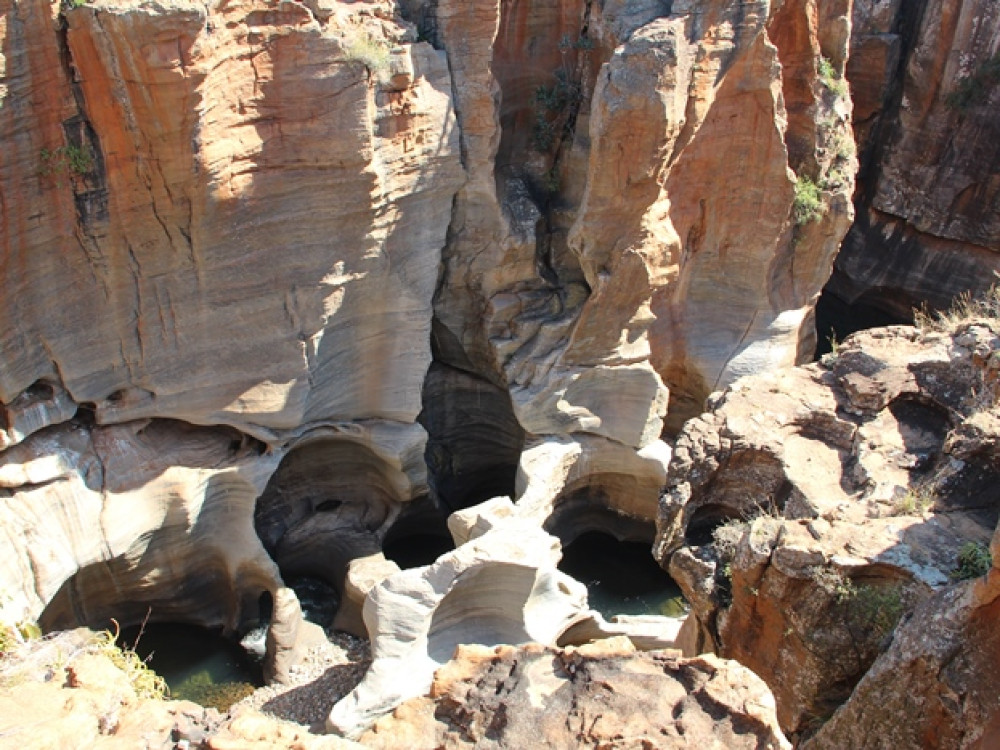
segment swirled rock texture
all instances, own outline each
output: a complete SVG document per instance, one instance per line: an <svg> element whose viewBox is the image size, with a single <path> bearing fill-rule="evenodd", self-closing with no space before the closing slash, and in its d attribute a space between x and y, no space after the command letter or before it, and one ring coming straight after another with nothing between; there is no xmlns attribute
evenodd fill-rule
<svg viewBox="0 0 1000 750"><path fill-rule="evenodd" d="M368 14L352 17L345 9L322 21L300 3L170 4L125 1L80 6L55 17L50 3L5 4L6 92L0 120L7 142L1 178L9 217L3 228L5 284L20 301L0 311L4 357L0 365L0 399L7 405L40 381L95 409L101 423L160 415L205 424L230 424L263 437L321 420L384 419L411 423L419 412L421 387L430 359L431 303L453 195L462 177L446 60L425 43L405 43L407 29ZM362 44L386 58L365 64Z"/></svg>
<svg viewBox="0 0 1000 750"><path fill-rule="evenodd" d="M537 646L484 648L469 646L460 648L455 659L437 673L428 697L408 701L360 738L363 746L379 748L482 747L635 747L686 748L694 746L777 750L791 747L776 724L773 698L764 684L740 664L707 656L683 660L674 651L635 653L625 640L572 649L556 650Z"/></svg>
<svg viewBox="0 0 1000 750"><path fill-rule="evenodd" d="M569 627L587 616L585 587L555 568L561 554L558 541L533 524L512 520L466 542L430 566L394 573L375 585L366 597L363 614L373 648L373 662L363 681L333 707L326 725L329 730L355 739L378 719L406 700L423 694L430 686L436 669L451 659L456 647L466 642L487 645L536 642L553 646Z"/></svg>
<svg viewBox="0 0 1000 750"><path fill-rule="evenodd" d="M810 732L844 702L885 645L900 617L921 599L952 585L960 553L968 543L986 545L1000 515L996 453L1000 332L994 303L921 330L901 326L854 335L821 363L744 379L713 400L712 411L688 423L678 440L660 510L657 554L685 592L705 635L722 656L739 659L765 679L775 694L781 724L788 733Z"/></svg>
<svg viewBox="0 0 1000 750"><path fill-rule="evenodd" d="M45 628L56 629L87 622L104 628L112 616L122 623L140 622L152 607L158 619L178 619L233 632L259 619L258 604L261 594L276 591L280 584L277 567L264 549L252 526L252 508L275 464L275 457L259 455L259 443L242 441L235 429L201 428L167 420L150 420L105 427L89 427L76 423L46 429L0 455L0 532L4 539L0 552L5 608L18 617L40 618Z"/></svg>
<svg viewBox="0 0 1000 750"><path fill-rule="evenodd" d="M1000 187L1000 127L994 114L1000 101L1000 10L990 0L922 0L915 2L856 0L853 13L852 59L847 71L856 107L857 132L862 159L857 220L846 237L829 288L835 302L848 303L858 310L859 322L871 321L876 314L902 321L911 319L913 308L925 303L944 310L958 293L985 291L1000 271L1000 210L996 201Z"/></svg>

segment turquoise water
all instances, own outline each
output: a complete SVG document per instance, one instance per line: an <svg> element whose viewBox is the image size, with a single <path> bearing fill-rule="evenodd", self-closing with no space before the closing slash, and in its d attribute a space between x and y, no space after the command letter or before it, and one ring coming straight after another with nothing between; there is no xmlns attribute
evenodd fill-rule
<svg viewBox="0 0 1000 750"><path fill-rule="evenodd" d="M683 616L689 609L677 585L652 557L649 544L618 541L608 535L597 532L590 532L582 535L564 549L563 559L559 566L561 570L587 586L590 606L607 618L617 615L659 615L672 617Z"/></svg>
<svg viewBox="0 0 1000 750"><path fill-rule="evenodd" d="M238 683L248 683L255 686L264 684L261 669L237 643L214 632L192 625L165 623L147 624L140 637L137 628L125 629L118 641L119 645L132 647L135 643L134 649L167 683L173 698L199 701L209 687Z"/></svg>

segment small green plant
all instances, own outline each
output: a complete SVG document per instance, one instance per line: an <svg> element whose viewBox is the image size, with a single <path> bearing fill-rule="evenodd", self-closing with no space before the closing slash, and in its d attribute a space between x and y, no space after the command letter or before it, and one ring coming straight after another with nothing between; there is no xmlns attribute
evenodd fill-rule
<svg viewBox="0 0 1000 750"><path fill-rule="evenodd" d="M794 189L794 197L792 210L793 218L798 227L820 219L826 213L826 207L823 202L820 187L809 178L804 176L797 178Z"/></svg>
<svg viewBox="0 0 1000 750"><path fill-rule="evenodd" d="M966 580L981 577L992 569L993 561L989 549L982 543L969 541L963 544L958 553L956 567L952 574L952 578L959 580Z"/></svg>
<svg viewBox="0 0 1000 750"><path fill-rule="evenodd" d="M974 107L987 103L992 92L1000 81L1000 52L983 63L971 74L961 79L953 90L945 97L945 106L964 114Z"/></svg>
<svg viewBox="0 0 1000 750"><path fill-rule="evenodd" d="M830 60L825 57L820 57L817 66L817 73L822 83L831 91L839 97L847 96L848 92L847 82L839 75Z"/></svg>
<svg viewBox="0 0 1000 750"><path fill-rule="evenodd" d="M72 144L51 150L44 148L40 150L39 157L40 162L39 175L64 174L68 172L79 175L84 175L92 171L94 167L94 161L90 149L86 146L79 146Z"/></svg>
<svg viewBox="0 0 1000 750"><path fill-rule="evenodd" d="M895 501L893 507L893 515L922 515L934 505L936 494L934 487L929 484L919 484L910 487L899 497Z"/></svg>
<svg viewBox="0 0 1000 750"><path fill-rule="evenodd" d="M377 39L368 33L359 33L348 38L344 48L346 59L364 64L371 74L380 76L388 72L390 57L390 48L388 42L382 39Z"/></svg>

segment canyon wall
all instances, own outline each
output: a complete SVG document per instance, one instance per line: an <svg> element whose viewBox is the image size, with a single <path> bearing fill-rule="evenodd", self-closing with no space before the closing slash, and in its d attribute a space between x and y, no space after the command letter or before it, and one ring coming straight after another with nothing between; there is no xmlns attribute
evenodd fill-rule
<svg viewBox="0 0 1000 750"><path fill-rule="evenodd" d="M957 293L984 291L1000 273L1000 166L1000 129L995 114L1000 94L1000 10L989 0L886 2L858 0L854 4L851 60L846 71L855 105L855 126L861 160L856 221L845 239L828 289L829 325L835 324L836 316L853 318L843 329L893 320L909 321L914 307L947 308Z"/></svg>
<svg viewBox="0 0 1000 750"><path fill-rule="evenodd" d="M0 9L2 49L0 192L3 206L0 392L7 506L18 521L17 543L3 554L10 611L54 623L97 622L115 607L103 594L85 607L89 582L132 603L131 620L160 599L138 583L162 575L182 590L208 587L214 516L220 504L257 532L238 552L221 543L224 568L236 571L247 554L265 571L248 588L273 595L283 576L320 576L339 592L350 559L375 552L411 518L430 518L502 494L525 500L526 513L566 542L592 528L650 541L669 451L660 436L700 410L705 395L744 374L809 358L813 348L812 308L851 218L854 162L846 87L849 2L661 2L364 2L243 0L222 5L121 0L66 5L8 0ZM198 616L192 603L160 613L241 628L256 618L253 593L226 582L213 612ZM130 538L119 538L114 506L123 487L154 509L135 514ZM248 477L236 503L206 478L235 462ZM168 435L182 454L204 443L206 456L174 467ZM158 546L164 517L183 541ZM42 497L55 508L46 518L30 513ZM58 567L26 564L48 555L61 559ZM158 485L176 468L180 485Z"/></svg>

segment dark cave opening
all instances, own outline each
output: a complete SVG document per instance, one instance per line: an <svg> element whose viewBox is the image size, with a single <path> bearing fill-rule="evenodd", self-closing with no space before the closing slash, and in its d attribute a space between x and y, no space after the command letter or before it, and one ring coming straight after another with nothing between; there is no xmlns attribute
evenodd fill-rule
<svg viewBox="0 0 1000 750"><path fill-rule="evenodd" d="M846 301L830 290L828 285L822 292L816 306L816 317L817 346L815 353L817 359L832 351L834 342L841 341L849 335L858 331L878 327L901 324L913 324L912 314L906 318L889 310L892 309L912 309L916 304L913 300L905 299L892 300L893 291L882 289L871 290L852 302ZM895 297L902 297L897 291Z"/></svg>
<svg viewBox="0 0 1000 750"><path fill-rule="evenodd" d="M676 617L686 614L687 606L679 587L654 559L648 542L621 541L609 534L595 530L585 532L564 547L563 558L559 565L560 570L586 585L590 606L608 619L616 615L658 615Z"/></svg>
<svg viewBox="0 0 1000 750"><path fill-rule="evenodd" d="M380 552L387 529L395 519L401 505L399 486L405 479L400 472L366 445L349 437L323 436L302 443L292 448L282 460L257 502L254 517L255 529L265 548L277 564L283 580L296 592L306 618L324 627L330 626L343 593L344 577L351 560Z"/></svg>
<svg viewBox="0 0 1000 750"><path fill-rule="evenodd" d="M747 520L740 513L730 506L719 504L706 504L696 508L687 524L684 539L686 545L693 547L705 546L713 543L715 529L732 520Z"/></svg>
<svg viewBox="0 0 1000 750"><path fill-rule="evenodd" d="M383 545L383 553L386 558L394 562L402 569L414 568L432 564L442 555L454 549L454 543L447 527L447 512L429 497L424 497L407 504L403 509L399 517L387 533Z"/></svg>

